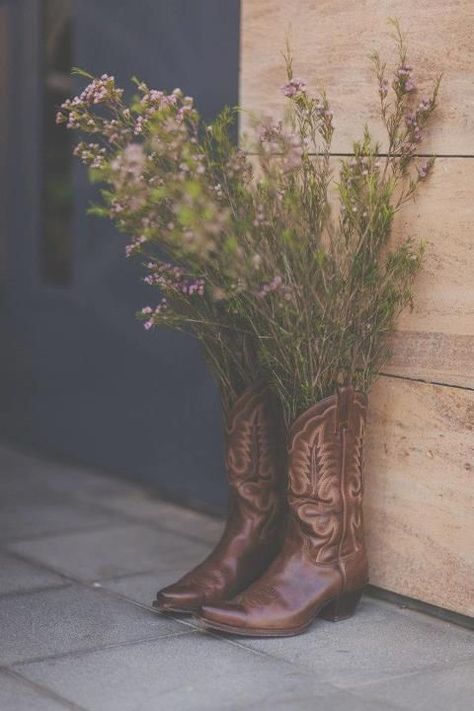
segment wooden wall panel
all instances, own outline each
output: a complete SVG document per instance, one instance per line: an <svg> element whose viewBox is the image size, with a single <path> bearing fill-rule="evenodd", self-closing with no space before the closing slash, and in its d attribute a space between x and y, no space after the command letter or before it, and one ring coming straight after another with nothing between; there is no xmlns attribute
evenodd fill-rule
<svg viewBox="0 0 474 711"><path fill-rule="evenodd" d="M441 156L434 173L415 201L398 216L393 237L408 235L426 242L425 266L415 286L415 309L402 315L392 342L393 358L370 395L370 410L366 452L366 494L365 507L372 582L378 586L468 615L474 615L474 323L474 3L470 0L421 0L415 4L399 0L367 0L351 3L341 0L242 0L241 65L241 104L248 110L269 115L279 111L285 101L278 89L285 79L281 52L290 22L296 74L315 86L320 81L327 88L335 113L336 132L334 154L349 152L366 121L377 132L377 94L366 56L376 48L394 56L385 18L397 15L406 31L419 80L443 70L444 77L439 120L424 148ZM241 126L245 132L250 118L244 114Z"/></svg>
<svg viewBox="0 0 474 711"><path fill-rule="evenodd" d="M403 376L422 381L472 388L474 383L474 336L446 334L435 332L397 331L391 340L392 359L384 368L384 373L394 375Z"/></svg>
<svg viewBox="0 0 474 711"><path fill-rule="evenodd" d="M419 0L415 3L403 0L293 0L242 0L241 65L241 81L240 102L246 109L273 115L285 104L279 88L286 78L281 54L289 28L295 60L295 74L305 79L309 86L325 85L335 114L336 129L334 147L335 152L350 151L354 139L359 137L366 121L378 137L383 137L377 114L378 97L368 58L372 51L380 48L385 56L395 58L386 20L390 17L398 17L406 33L411 50L410 57L421 85L423 79L444 71L440 120L425 148L440 155L474 155L474 93L472 89L472 78L474 62L474 2L470 0ZM242 123L243 131L248 127L248 118L244 113Z"/></svg>
<svg viewBox="0 0 474 711"><path fill-rule="evenodd" d="M474 538L473 533L474 499L474 391L383 377L378 381L370 396L369 421L365 453L365 513L372 584L468 615L474 615Z"/></svg>
<svg viewBox="0 0 474 711"><path fill-rule="evenodd" d="M474 388L474 209L474 160L440 158L428 183L422 187L416 201L405 207L398 217L395 227L395 239L398 234L425 241L426 247L424 268L416 280L414 310L403 313L398 324L399 333L393 340L393 359L386 372L437 382Z"/></svg>
<svg viewBox="0 0 474 711"><path fill-rule="evenodd" d="M409 236L425 243L424 268L417 277L414 289L414 309L404 311L397 325L398 331L391 343L393 359L384 372L440 383L474 388L474 159L439 158L428 182L421 187L416 201L406 205L396 218L393 239ZM336 176L341 159L332 158L332 170Z"/></svg>

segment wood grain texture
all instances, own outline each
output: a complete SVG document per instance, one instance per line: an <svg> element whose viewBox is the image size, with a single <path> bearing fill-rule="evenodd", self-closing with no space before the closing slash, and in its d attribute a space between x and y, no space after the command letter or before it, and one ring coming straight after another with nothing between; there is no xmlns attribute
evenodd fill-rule
<svg viewBox="0 0 474 711"><path fill-rule="evenodd" d="M445 334L434 332L429 333L412 331L398 332L393 335L390 343L392 354L391 361L382 369L386 374L402 376L433 383L454 385L474 389L474 336L468 335Z"/></svg>
<svg viewBox="0 0 474 711"><path fill-rule="evenodd" d="M398 324L398 332L393 340L393 359L386 372L454 385L474 388L474 234L473 225L474 159L439 159L428 183L422 187L415 203L406 206L398 216L394 228L394 239L401 235L424 241L426 248L424 268L417 278L415 289L414 309L401 314Z"/></svg>
<svg viewBox="0 0 474 711"><path fill-rule="evenodd" d="M369 421L365 453L365 513L372 584L467 615L474 615L474 546L473 523L474 499L474 392L460 389L382 377L370 395Z"/></svg>
<svg viewBox="0 0 474 711"><path fill-rule="evenodd" d="M472 79L474 68L474 3L470 0L420 0L415 3L404 0L291 0L242 0L240 103L248 110L269 115L279 114L285 100L279 89L285 78L284 67L281 54L289 28L295 61L295 74L305 79L309 87L325 86L335 114L334 152L346 152L351 150L353 140L359 137L366 121L379 139L384 138L377 112L378 95L367 56L377 49L392 62L396 57L387 22L387 17L398 17L406 34L418 85L422 90L437 73L444 72L438 123L424 144L424 149L443 155L474 155L474 93ZM242 120L243 131L249 127L248 117L244 114Z"/></svg>
<svg viewBox="0 0 474 711"><path fill-rule="evenodd" d="M417 277L414 289L414 308L403 313L398 320L397 331L391 343L393 358L383 371L395 375L403 375L432 382L474 388L474 159L438 158L431 178L420 188L416 201L406 205L396 218L394 224L393 245L401 238L410 237L425 244L424 268ZM332 158L333 175L337 177L340 159Z"/></svg>

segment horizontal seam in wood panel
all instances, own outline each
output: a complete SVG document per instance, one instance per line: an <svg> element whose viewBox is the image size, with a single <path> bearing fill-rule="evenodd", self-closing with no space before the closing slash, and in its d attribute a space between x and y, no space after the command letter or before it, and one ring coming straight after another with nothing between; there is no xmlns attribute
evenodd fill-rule
<svg viewBox="0 0 474 711"><path fill-rule="evenodd" d="M474 387L464 386L452 384L416 377L405 376L393 374L386 372L379 372L382 377L398 379L399 380L406 380L412 382L417 382L430 385L434 385L449 388L453 388L462 390L467 391L474 391Z"/></svg>
<svg viewBox="0 0 474 711"><path fill-rule="evenodd" d="M412 155L414 157L425 158L429 158L433 157L441 159L441 158L446 159L448 158L453 159L474 159L474 154L451 154L429 153L417 153ZM354 153L346 152L348 153L328 153L332 157L350 157L354 155ZM384 157L388 157L388 153L380 152L376 156ZM311 153L309 155L321 155L323 154Z"/></svg>
<svg viewBox="0 0 474 711"><path fill-rule="evenodd" d="M433 157L437 159L474 159L474 154L451 154L429 153L421 153L417 154L413 154L413 158L431 158ZM354 156L354 153L348 152L342 153L330 152L328 157L350 157ZM249 156L258 156L258 152L248 151L244 151L245 154ZM327 154L321 153L309 152L308 155L313 156L322 156ZM388 153L379 152L376 156L383 157L388 157ZM274 155L282 155L278 153L274 153Z"/></svg>

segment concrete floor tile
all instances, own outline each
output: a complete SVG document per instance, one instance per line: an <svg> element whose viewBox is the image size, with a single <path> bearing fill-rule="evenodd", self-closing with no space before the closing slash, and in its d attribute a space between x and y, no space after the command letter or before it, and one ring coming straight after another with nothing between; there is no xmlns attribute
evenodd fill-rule
<svg viewBox="0 0 474 711"><path fill-rule="evenodd" d="M4 551L0 551L0 595L10 593L30 590L49 587L64 584L64 579L34 564L22 560L11 554Z"/></svg>
<svg viewBox="0 0 474 711"><path fill-rule="evenodd" d="M219 519L154 498L141 490L127 494L107 497L101 503L104 507L139 519L168 530L177 532L195 539L211 543L217 542L224 528L224 521Z"/></svg>
<svg viewBox="0 0 474 711"><path fill-rule="evenodd" d="M451 664L464 659L473 653L472 633L460 627L435 619L414 611L400 610L392 604L365 597L353 618L337 623L317 620L307 633L289 638L262 639L238 638L241 644L291 662L300 667L320 674L337 686L343 688L423 669L437 663Z"/></svg>
<svg viewBox="0 0 474 711"><path fill-rule="evenodd" d="M360 686L354 689L354 693L365 702L384 704L394 699L404 709L408 711L471 711L474 705L474 655L471 660L441 669L428 670L410 675Z"/></svg>
<svg viewBox="0 0 474 711"><path fill-rule="evenodd" d="M78 585L63 588L0 598L0 627L1 633L0 664L7 665L20 661L108 645L156 637L181 631L184 626L171 619L148 611L124 600L112 596L101 590L94 590Z"/></svg>
<svg viewBox="0 0 474 711"><path fill-rule="evenodd" d="M38 498L34 500L0 503L0 541L22 540L45 535L117 524L120 520L119 515L98 508L87 502L67 501L50 496L46 498Z"/></svg>
<svg viewBox="0 0 474 711"><path fill-rule="evenodd" d="M11 544L8 548L66 574L85 581L90 581L118 577L124 575L149 571L173 569L178 565L186 567L197 564L209 551L209 546L200 542L195 542L182 538L175 534L147 526L127 524L95 531L68 534Z"/></svg>
<svg viewBox="0 0 474 711"><path fill-rule="evenodd" d="M50 494L71 497L93 497L98 500L108 495L117 495L138 490L135 484L73 464L51 461L32 454L26 454L4 445L0 445L0 500L7 501L30 500Z"/></svg>
<svg viewBox="0 0 474 711"><path fill-rule="evenodd" d="M32 687L27 681L23 681L8 674L0 671L0 709L3 711L65 711L71 708L69 704L64 704L45 693Z"/></svg>
<svg viewBox="0 0 474 711"><path fill-rule="evenodd" d="M148 711L233 711L237 708L259 709L263 703L269 703L271 699L278 700L283 693L289 698L304 691L307 698L324 698L322 709L331 709L326 704L326 698L335 692L326 685L318 684L313 675L304 674L290 665L258 655L207 635L196 632L130 646L113 648L93 653L77 655L73 659L58 659L19 666L20 671L28 678L42 683L68 699L85 707L90 711L136 711L140 709Z"/></svg>

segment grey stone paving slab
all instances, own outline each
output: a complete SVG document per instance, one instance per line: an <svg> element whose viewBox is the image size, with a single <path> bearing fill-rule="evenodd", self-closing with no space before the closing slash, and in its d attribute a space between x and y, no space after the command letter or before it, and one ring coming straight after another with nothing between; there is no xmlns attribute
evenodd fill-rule
<svg viewBox="0 0 474 711"><path fill-rule="evenodd" d="M20 680L0 671L0 707L1 711L65 711L71 708L69 704L64 704L54 699L49 695L38 690L32 687L28 682Z"/></svg>
<svg viewBox="0 0 474 711"><path fill-rule="evenodd" d="M51 495L47 498L38 498L34 500L0 503L0 541L19 540L38 536L96 527L100 526L117 525L120 519L117 514L100 509L87 502L69 501L58 499Z"/></svg>
<svg viewBox="0 0 474 711"><path fill-rule="evenodd" d="M12 592L30 590L49 587L64 584L65 580L61 577L44 569L37 565L22 560L11 554L0 550L0 595Z"/></svg>
<svg viewBox="0 0 474 711"><path fill-rule="evenodd" d="M217 542L224 528L224 522L213 517L153 498L150 494L140 491L135 491L128 494L107 497L101 502L103 506L126 515L135 517L166 529L209 542Z"/></svg>
<svg viewBox="0 0 474 711"><path fill-rule="evenodd" d="M177 564L187 567L196 564L208 553L209 545L180 538L177 534L159 530L155 528L133 524L125 524L120 526L89 532L82 532L15 543L7 547L31 559L82 580L90 581L117 577L132 573L175 568Z"/></svg>
<svg viewBox="0 0 474 711"><path fill-rule="evenodd" d="M345 688L430 667L437 663L452 664L474 655L472 632L414 611L400 610L392 604L365 597L362 601L355 615L351 619L335 623L317 620L306 634L288 638L237 638L243 646L270 654L322 675L338 687Z"/></svg>
<svg viewBox="0 0 474 711"><path fill-rule="evenodd" d="M331 704L331 696L340 701L343 692L336 691L328 684L319 683L315 675L306 674L283 662L258 655L202 633L190 633L131 646L107 649L99 652L77 655L72 659L58 659L19 666L20 670L26 677L44 684L66 698L79 704L92 711L188 711L196 709L208 711L233 711L237 708L260 709L262 704L279 700L284 693L288 699L305 691L306 699L313 698L313 707L331 711L342 707Z"/></svg>
<svg viewBox="0 0 474 711"><path fill-rule="evenodd" d="M102 584L104 588L120 594L129 599L144 605L150 606L155 597L158 590L176 581L188 570L185 566L180 568L160 571L125 577L106 581Z"/></svg>
<svg viewBox="0 0 474 711"><path fill-rule="evenodd" d="M6 446L0 444L0 501L21 499L26 500L50 494L80 497L94 497L99 499L108 495L124 494L130 491L137 490L137 485L72 464L49 461L40 457L23 453Z"/></svg>
<svg viewBox="0 0 474 711"><path fill-rule="evenodd" d="M183 626L171 619L148 611L124 600L112 596L101 590L94 590L78 585L63 588L0 598L0 627L1 633L0 664L7 665L20 661L113 644L151 638L182 631Z"/></svg>
<svg viewBox="0 0 474 711"><path fill-rule="evenodd" d="M383 705L393 699L405 709L412 711L472 711L474 704L474 660L449 667L435 670L427 670L407 676L392 679L357 687L354 691L362 699Z"/></svg>

